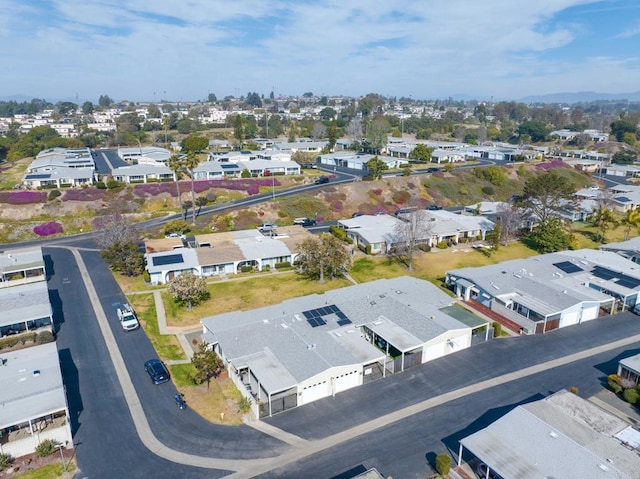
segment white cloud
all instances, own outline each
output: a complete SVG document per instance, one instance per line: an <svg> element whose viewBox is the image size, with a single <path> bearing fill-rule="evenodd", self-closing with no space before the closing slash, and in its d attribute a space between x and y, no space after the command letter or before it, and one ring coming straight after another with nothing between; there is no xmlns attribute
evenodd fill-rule
<svg viewBox="0 0 640 479"><path fill-rule="evenodd" d="M602 91L612 91L613 85L628 91L638 78L638 64L624 61L575 58L547 61L544 54L570 48L586 32L577 21L560 23L558 15L568 8L589 4L600 5L598 0L541 0L521 2L510 0L452 0L372 2L368 0L320 0L310 3L292 0L276 0L160 2L156 0L54 0L52 12L41 11L18 0L0 0L0 41L12 44L4 57L13 67L0 73L5 94L20 93L63 97L75 93L94 98L105 92L116 98L149 99L165 91L172 100L204 98L209 91L222 95L257 91L266 93L275 85L277 92L299 94L305 91L356 95L374 91L385 94L410 95L421 98L463 93L504 97L573 89L573 85L592 90L603 81L597 66L603 65L620 75Z"/></svg>

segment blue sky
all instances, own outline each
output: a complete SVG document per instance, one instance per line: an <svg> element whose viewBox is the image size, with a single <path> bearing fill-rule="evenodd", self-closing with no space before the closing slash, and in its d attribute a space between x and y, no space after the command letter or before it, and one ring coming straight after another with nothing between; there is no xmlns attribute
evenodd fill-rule
<svg viewBox="0 0 640 479"><path fill-rule="evenodd" d="M96 100L101 93L118 100L151 101L163 98L172 101L204 99L210 92L222 97L256 91L267 96L273 88L277 95L300 95L306 91L330 95L363 95L370 92L425 99L464 94L480 99L515 99L534 94L586 91L616 93L640 91L640 1L634 0L267 0L0 0L0 43L3 47L0 75L0 97L20 94L48 99L73 98Z"/></svg>

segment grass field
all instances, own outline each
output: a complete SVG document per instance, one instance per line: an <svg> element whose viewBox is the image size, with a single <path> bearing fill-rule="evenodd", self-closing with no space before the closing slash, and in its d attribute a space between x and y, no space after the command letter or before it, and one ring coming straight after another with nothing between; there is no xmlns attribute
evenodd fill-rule
<svg viewBox="0 0 640 479"><path fill-rule="evenodd" d="M51 464L14 476L15 479L53 479L61 477L76 470L75 463L72 461L66 464L66 473L62 464L60 463ZM60 461L59 453L57 455L56 460Z"/></svg>
<svg viewBox="0 0 640 479"><path fill-rule="evenodd" d="M302 277L292 272L275 274L265 274L253 277L213 283L208 285L210 295L210 299L189 311L183 306L179 306L167 291L163 291L162 295L169 326L188 326L197 325L200 319L205 317L232 311L248 310L279 303L287 299L315 293L322 293L329 290L347 286L351 284L348 280L341 278L328 281L323 284Z"/></svg>

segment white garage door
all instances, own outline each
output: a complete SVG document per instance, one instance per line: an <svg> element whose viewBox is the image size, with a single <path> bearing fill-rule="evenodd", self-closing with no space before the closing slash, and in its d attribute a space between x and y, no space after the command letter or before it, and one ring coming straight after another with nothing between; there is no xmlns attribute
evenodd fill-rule
<svg viewBox="0 0 640 479"><path fill-rule="evenodd" d="M359 385L359 374L355 371L350 373L349 373L335 378L335 392L338 393L357 386Z"/></svg>
<svg viewBox="0 0 640 479"><path fill-rule="evenodd" d="M328 382L324 380L324 382L309 386L303 389L302 394L302 404L306 404L319 399L326 397L330 394L329 390L330 386Z"/></svg>

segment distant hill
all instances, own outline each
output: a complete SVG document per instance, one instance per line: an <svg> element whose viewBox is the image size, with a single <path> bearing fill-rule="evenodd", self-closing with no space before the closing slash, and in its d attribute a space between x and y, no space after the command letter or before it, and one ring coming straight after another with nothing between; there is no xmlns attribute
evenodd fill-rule
<svg viewBox="0 0 640 479"><path fill-rule="evenodd" d="M610 93L600 93L588 91L583 92L573 92L555 93L543 95L535 95L524 97L520 101L527 103L578 103L583 102L583 103L601 100L609 101L612 100L617 100L640 101L640 91L636 92L612 94Z"/></svg>

